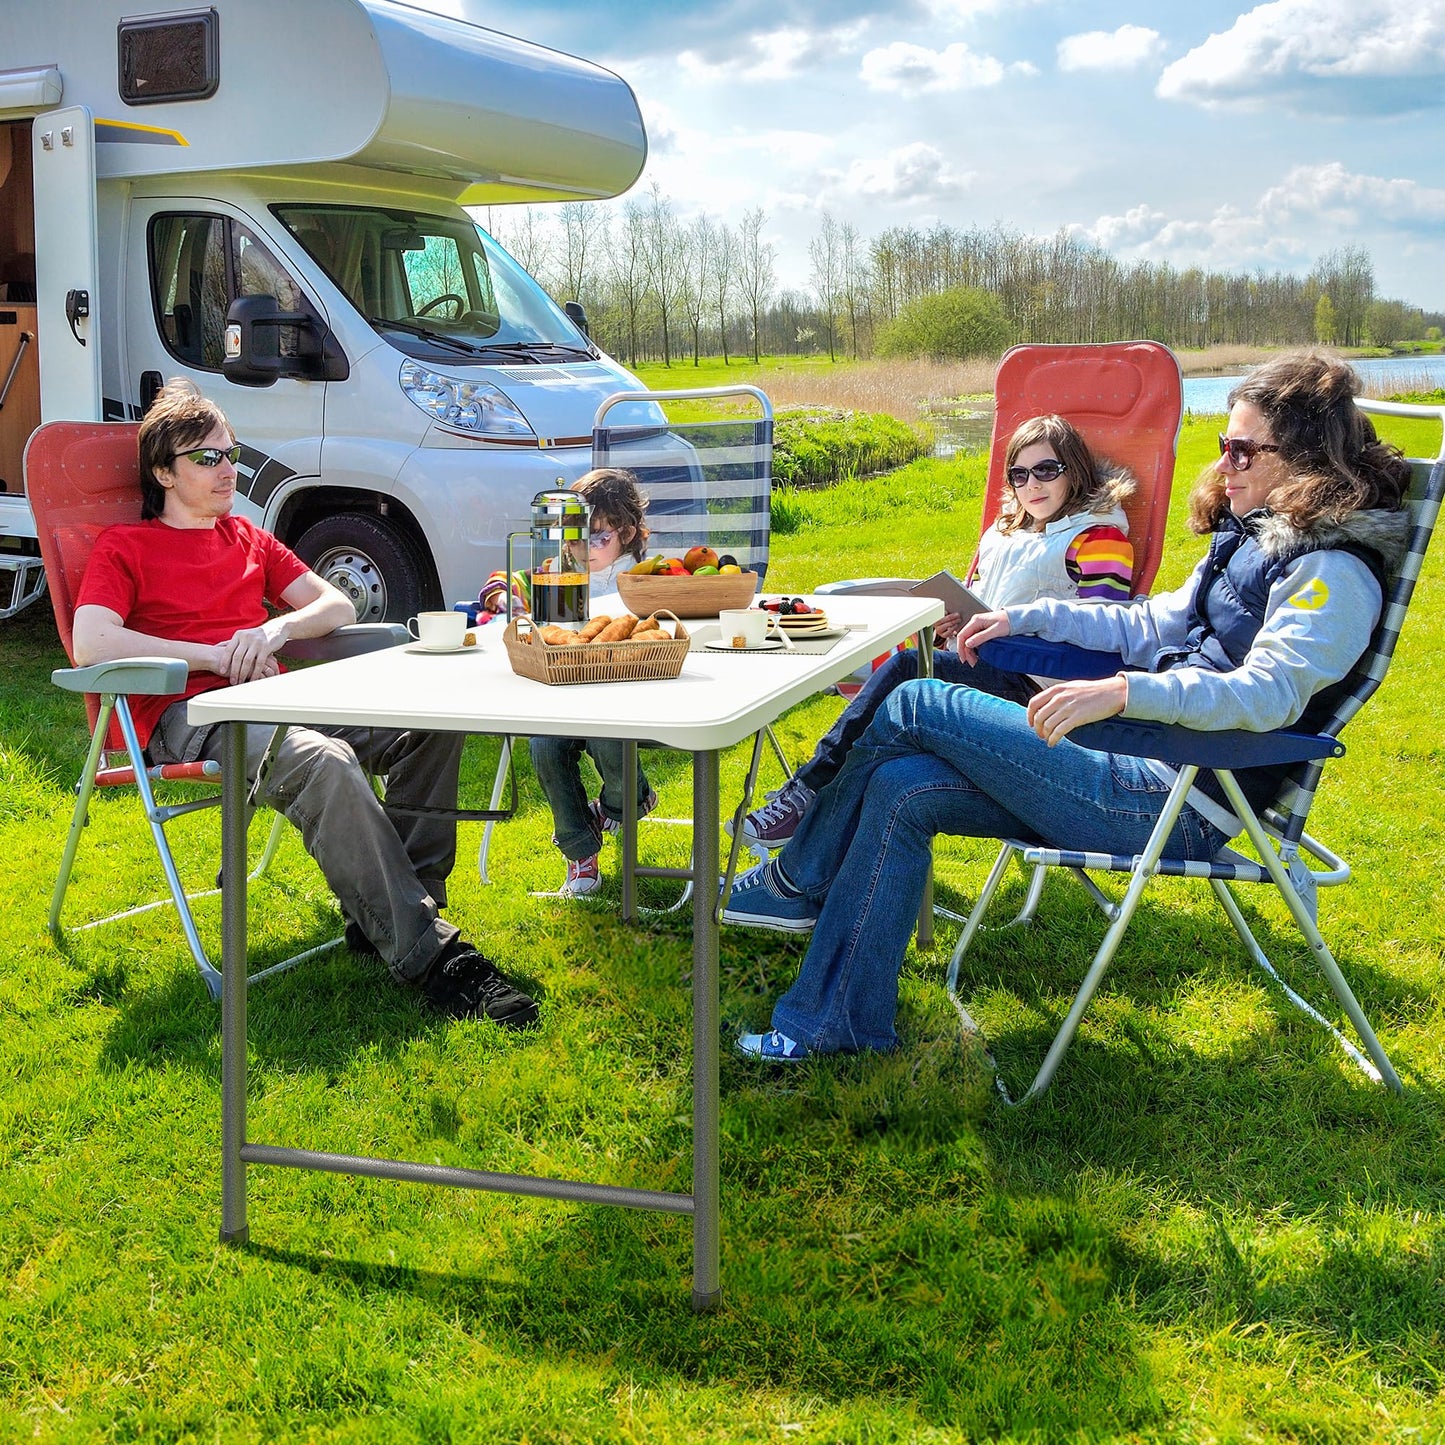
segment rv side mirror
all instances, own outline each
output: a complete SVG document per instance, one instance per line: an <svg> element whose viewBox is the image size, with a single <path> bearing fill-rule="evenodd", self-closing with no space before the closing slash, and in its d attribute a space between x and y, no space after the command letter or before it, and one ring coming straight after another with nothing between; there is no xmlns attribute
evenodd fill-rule
<svg viewBox="0 0 1445 1445"><path fill-rule="evenodd" d="M346 380L350 371L344 355L330 331L309 311L283 312L275 295L260 294L237 297L227 311L222 371L227 380L245 386L269 386L281 377L324 380ZM282 327L296 327L295 354L283 354L281 349Z"/></svg>
<svg viewBox="0 0 1445 1445"><path fill-rule="evenodd" d="M590 331L585 309L580 302L573 300L564 303L564 311L567 316L586 338L590 338Z"/></svg>

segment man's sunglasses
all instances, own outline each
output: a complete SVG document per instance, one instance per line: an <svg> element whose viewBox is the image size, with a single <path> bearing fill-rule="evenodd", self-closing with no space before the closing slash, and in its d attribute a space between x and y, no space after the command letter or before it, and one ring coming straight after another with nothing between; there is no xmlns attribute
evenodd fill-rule
<svg viewBox="0 0 1445 1445"><path fill-rule="evenodd" d="M234 466L239 460L242 449L240 445L234 445L226 449L212 448L202 448L172 455L174 461L183 457L199 467L210 469L219 466L223 458Z"/></svg>
<svg viewBox="0 0 1445 1445"><path fill-rule="evenodd" d="M1009 485L1017 489L1025 485L1031 476L1041 482L1050 483L1066 472L1067 466L1059 460L1050 458L1040 461L1031 467L1017 466L1008 468L1006 475Z"/></svg>
<svg viewBox="0 0 1445 1445"><path fill-rule="evenodd" d="M1248 470L1255 456L1263 452L1278 452L1281 448L1275 444L1261 443L1249 438L1231 438L1221 434L1218 437L1221 456L1228 454L1230 466L1235 470L1241 472Z"/></svg>

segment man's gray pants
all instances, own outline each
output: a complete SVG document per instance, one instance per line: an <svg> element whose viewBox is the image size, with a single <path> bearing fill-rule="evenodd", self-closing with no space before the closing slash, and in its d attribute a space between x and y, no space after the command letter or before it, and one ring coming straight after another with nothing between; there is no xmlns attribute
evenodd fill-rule
<svg viewBox="0 0 1445 1445"><path fill-rule="evenodd" d="M424 976L441 950L458 937L458 930L438 916L456 853L456 820L390 811L397 804L442 810L456 808L463 734L374 728L297 728L288 729L268 774L261 800L285 815L297 828L348 919L358 925L401 983L414 983ZM219 725L191 726L184 701L172 705L160 718L147 749L154 763L221 759L223 731ZM254 780L274 731L270 725L247 725L247 781ZM367 774L386 777L386 804L378 799Z"/></svg>

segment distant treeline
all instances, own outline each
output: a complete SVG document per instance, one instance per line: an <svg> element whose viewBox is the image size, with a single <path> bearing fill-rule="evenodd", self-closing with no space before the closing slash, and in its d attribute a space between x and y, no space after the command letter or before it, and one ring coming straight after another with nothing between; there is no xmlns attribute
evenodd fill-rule
<svg viewBox="0 0 1445 1445"><path fill-rule="evenodd" d="M812 354L869 356L878 333L909 301L959 286L979 287L1000 299L1015 341L1072 342L1151 338L1185 350L1221 345L1267 346L1309 343L1386 346L1439 334L1445 316L1376 295L1371 255L1354 245L1330 251L1303 277L1258 269L1249 273L1177 269L1165 263L1122 262L1103 248L1064 229L1044 239L1007 227L891 227L870 239L824 210L809 249L811 286L804 293L777 285L775 246L765 239L766 213L758 206L731 223L703 214L684 224L656 183L647 195L613 207L590 203L491 209L482 222L559 301L581 301L598 344L625 361L688 362L699 355Z"/></svg>

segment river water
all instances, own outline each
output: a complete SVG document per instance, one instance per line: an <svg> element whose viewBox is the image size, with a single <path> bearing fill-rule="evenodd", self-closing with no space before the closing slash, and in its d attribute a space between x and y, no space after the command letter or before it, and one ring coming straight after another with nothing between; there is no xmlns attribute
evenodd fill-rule
<svg viewBox="0 0 1445 1445"><path fill-rule="evenodd" d="M1445 353L1419 356L1364 359L1352 362L1370 394L1385 395L1393 391L1445 388ZM949 412L937 410L928 418L936 433L934 456L949 458L959 450L978 450L987 447L992 425L992 404L987 400ZM1226 414L1228 394L1243 373L1229 375L1186 377L1183 382L1184 410L1201 415Z"/></svg>

